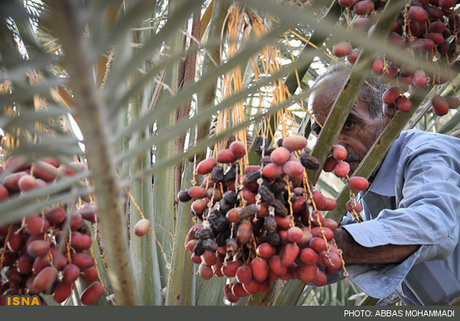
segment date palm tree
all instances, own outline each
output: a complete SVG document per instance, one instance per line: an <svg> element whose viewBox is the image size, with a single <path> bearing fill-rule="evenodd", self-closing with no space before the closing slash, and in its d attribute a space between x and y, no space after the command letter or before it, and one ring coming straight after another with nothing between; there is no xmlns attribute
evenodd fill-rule
<svg viewBox="0 0 460 321"><path fill-rule="evenodd" d="M184 246L187 231L196 222L190 213L190 202L178 202L176 196L179 191L201 182L195 171L197 162L224 147L230 136L244 140L265 133L270 144L290 133L301 132L309 137L310 151L323 165L377 56L402 61L412 67L439 71L440 64L408 56L401 48L384 43L394 23L405 7L405 1L378 1L382 8L373 15L375 30L369 33L350 28L353 12L343 8L335 1L246 0L233 2L225 0L165 0L153 1L131 0L8 0L0 2L0 99L2 107L0 126L2 136L1 157L20 156L32 161L44 157L52 157L67 165L76 159L88 165L86 170L26 193L15 194L0 202L0 226L15 222L55 204L73 204L76 199L86 197L97 204L97 223L91 226L94 237L92 249L107 295L96 304L137 305L226 305L223 294L224 278L201 279ZM458 77L452 77L442 85L411 93L412 112L398 113L354 174L368 178L401 130L413 127L460 136L459 113L454 109L441 118L431 111L429 100L434 95L453 95L458 84ZM309 131L311 121L305 101L311 92L310 84L323 69L337 60L331 53L332 46L339 41L349 41L363 53L353 67L346 67L349 78L319 136ZM366 296L347 280L318 289L292 280L277 283L269 292L252 296L237 304L260 305L351 305L363 303ZM326 173L317 170L307 172L316 188L337 199L337 209L326 214L339 221L349 194L347 187ZM134 236L134 226L143 217L151 222L150 233L143 237ZM73 294L64 304L77 306L84 283L73 288ZM50 294L40 294L47 304L57 305ZM251 151L247 162L258 162L258 156Z"/></svg>

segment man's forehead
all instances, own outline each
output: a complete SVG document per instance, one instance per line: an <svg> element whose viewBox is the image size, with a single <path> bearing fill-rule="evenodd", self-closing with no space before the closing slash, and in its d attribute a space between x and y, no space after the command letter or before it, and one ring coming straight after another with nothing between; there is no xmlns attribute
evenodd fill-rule
<svg viewBox="0 0 460 321"><path fill-rule="evenodd" d="M348 77L348 75L340 73L333 73L324 76L316 83L315 87L320 87L318 88L325 87L329 87L333 86L342 85L344 84Z"/></svg>
<svg viewBox="0 0 460 321"><path fill-rule="evenodd" d="M314 111L313 106L317 104L329 104L335 100L340 91L343 86L344 81L343 77L334 77L334 75L330 75L322 79L312 88L312 92L309 97L308 103L310 111Z"/></svg>
<svg viewBox="0 0 460 321"><path fill-rule="evenodd" d="M308 108L311 113L325 113L325 108L330 109L340 93L343 87L346 80L347 80L347 76L342 74L332 74L326 76L317 83L314 87L311 94L308 99ZM363 101L362 97L363 91L361 90L355 101L353 105L353 109L357 109L358 101Z"/></svg>

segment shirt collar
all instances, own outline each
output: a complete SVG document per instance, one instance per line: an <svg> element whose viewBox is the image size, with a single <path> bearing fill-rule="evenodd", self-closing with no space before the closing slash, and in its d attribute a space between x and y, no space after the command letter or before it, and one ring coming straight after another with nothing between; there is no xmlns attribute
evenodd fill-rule
<svg viewBox="0 0 460 321"><path fill-rule="evenodd" d="M392 144L388 152L380 166L381 167L377 169L377 173L374 179L369 188L369 190L373 192L381 195L390 197L395 196L395 176L399 160L401 153L401 149L404 145L403 132L400 137Z"/></svg>

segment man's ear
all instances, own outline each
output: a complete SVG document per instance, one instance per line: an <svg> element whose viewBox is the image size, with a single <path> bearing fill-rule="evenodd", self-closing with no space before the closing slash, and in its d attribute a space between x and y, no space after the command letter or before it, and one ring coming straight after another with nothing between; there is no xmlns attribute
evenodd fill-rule
<svg viewBox="0 0 460 321"><path fill-rule="evenodd" d="M383 116L385 124L389 124L387 123L394 117L398 110L397 109L395 105L396 104L390 103L392 104L383 104Z"/></svg>

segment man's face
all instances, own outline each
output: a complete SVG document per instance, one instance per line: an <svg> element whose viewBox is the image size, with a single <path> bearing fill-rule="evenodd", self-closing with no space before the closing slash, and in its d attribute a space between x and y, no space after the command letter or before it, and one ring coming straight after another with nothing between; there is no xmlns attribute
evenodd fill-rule
<svg viewBox="0 0 460 321"><path fill-rule="evenodd" d="M361 98L364 94L362 90L357 98L338 138L336 143L344 146L347 150L347 157L345 160L351 165L350 173L353 173L358 166L360 162L368 152L379 135L384 128L385 122L382 117L378 116L374 118L370 115L367 105ZM320 90L315 90L309 98L309 108L314 117L323 125L327 118L336 98L340 91L346 78L343 76L333 79L334 75L325 78L318 83ZM312 122L312 130L319 134L320 128L316 123Z"/></svg>

